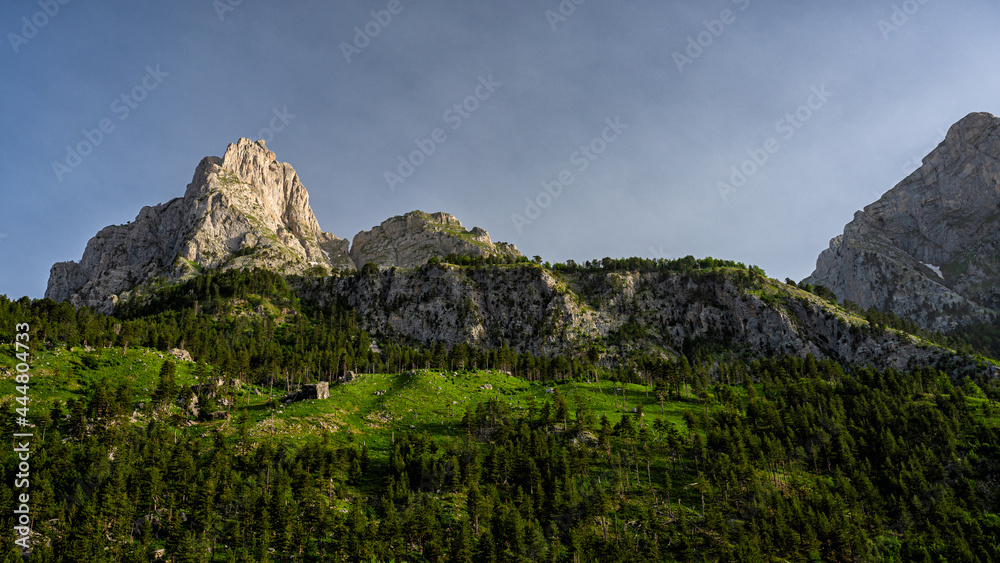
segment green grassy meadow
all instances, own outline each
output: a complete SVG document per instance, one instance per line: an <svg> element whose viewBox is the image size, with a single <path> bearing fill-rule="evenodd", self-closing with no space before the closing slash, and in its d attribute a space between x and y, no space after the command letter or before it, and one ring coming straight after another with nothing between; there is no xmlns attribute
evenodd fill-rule
<svg viewBox="0 0 1000 563"><path fill-rule="evenodd" d="M596 421L605 415L613 423L640 405L647 419L661 417L685 432L684 411L703 408L692 401L674 399L665 401L662 408L652 390L645 385L592 381L531 382L497 370L472 370L460 371L419 369L397 374L359 374L352 382L331 384L329 399L283 402L284 390L257 385L240 385L233 394L228 420L200 422L185 429L186 433L235 433L236 416L245 410L251 439L265 435L294 442L329 433L366 444L375 458L386 456L395 434L403 432L425 433L442 438L463 433L461 422L467 409L495 398L516 414L533 408L538 410L557 393L564 395L572 413L581 401ZM129 382L135 408L134 425L147 425L152 417L139 406L149 402L158 382L160 368L165 360L176 361L178 386L196 385L216 376L211 366L203 366L203 376L196 375L196 363L175 360L170 354L142 347L90 349L79 347L70 349L56 349L34 354L31 364L30 408L50 410L57 401L65 408L67 400L89 400L89 389L104 377L112 385ZM12 402L15 392L13 347L5 346L0 357L0 396L4 402ZM175 414L182 410L174 405Z"/></svg>

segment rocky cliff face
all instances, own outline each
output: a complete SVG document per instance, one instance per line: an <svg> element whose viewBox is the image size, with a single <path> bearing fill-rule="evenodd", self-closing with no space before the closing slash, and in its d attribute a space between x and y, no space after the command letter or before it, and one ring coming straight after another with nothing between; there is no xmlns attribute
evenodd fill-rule
<svg viewBox="0 0 1000 563"><path fill-rule="evenodd" d="M947 330L973 321L990 319L1000 311L1000 119L986 113L972 113L951 127L944 141L923 160L923 165L874 203L859 212L817 260L816 271L805 281L826 286L840 298L909 318L924 328Z"/></svg>
<svg viewBox="0 0 1000 563"><path fill-rule="evenodd" d="M917 342L913 337L891 331L871 331L866 321L799 289L744 272L589 272L557 275L536 265L523 264L504 268L465 268L448 265L427 266L414 270L383 271L372 275L336 276L302 282L299 295L324 307L337 300L357 310L366 329L378 338L431 345L440 340L448 346L461 342L485 348L499 348L505 343L517 351L543 355L582 352L596 343L609 353L627 356L631 349L680 354L689 342L705 342L750 355L767 354L812 355L853 364L905 369L912 361L922 365L950 355L943 349Z"/></svg>
<svg viewBox="0 0 1000 563"><path fill-rule="evenodd" d="M414 211L387 220L370 230L360 232L354 237L350 254L359 269L368 263L405 268L415 268L425 263L432 257L443 257L451 253L476 256L502 256L519 257L520 254L514 246L506 243L492 241L487 231L475 226L470 232L452 215L441 212L430 214L419 211Z"/></svg>
<svg viewBox="0 0 1000 563"><path fill-rule="evenodd" d="M808 293L742 269L637 272L563 269L555 272L527 262L487 268L427 264L428 258L450 254L520 257L514 246L492 241L484 229L465 229L451 214L410 212L357 235L350 250L346 241L321 230L308 203L308 194L291 165L279 163L264 144L243 139L229 147L224 156L203 158L183 198L143 209L132 223L104 228L90 241L81 261L55 264L46 296L110 312L118 301L161 281L181 280L208 268L260 267L287 274L307 274L296 280L301 297L324 307L336 302L357 310L366 328L377 337L430 344L439 341L495 348L504 345L542 355L585 352L594 346L622 359L638 348L656 353L681 353L693 342L705 342L752 354L811 354L853 364L905 367L912 361L926 363L948 354L939 348L918 343L907 335L870 330L865 322ZM869 293L893 275L924 276L900 290L937 304L950 299L962 306L984 290L975 280L990 280L996 230L991 214L996 212L997 178L994 118L970 118L953 128L948 140L906 182L861 214L821 262L828 280L839 274L848 281L831 289L857 288ZM912 265L914 260L943 265L944 284L937 281ZM841 271L843 263L880 266ZM955 260L968 260L968 267L956 268ZM382 270L356 269L374 263Z"/></svg>
<svg viewBox="0 0 1000 563"><path fill-rule="evenodd" d="M201 161L184 196L156 206L143 208L131 224L105 227L89 241L81 261L57 263L52 268L45 296L110 313L121 299L154 280L172 281L195 275L204 269L258 267L284 274L325 275L334 270L353 270L370 262L382 267L416 268L432 257L453 254L521 256L513 245L492 242L487 232L477 227L468 232L453 215L441 213L429 214L417 211L390 219L354 237L354 248L349 248L349 241L322 231L308 202L309 195L292 166L278 161L262 141L241 140L229 146L223 157L206 157Z"/></svg>
<svg viewBox="0 0 1000 563"><path fill-rule="evenodd" d="M262 141L241 140L231 144L222 158L206 157L198 166L184 196L154 207L145 207L131 224L106 227L90 240L80 262L57 263L52 268L45 297L89 306L102 311L110 311L118 301L136 287L157 278L178 279L206 268L264 267L283 273L302 273L317 268L353 268L346 240L321 231L308 202L308 194L291 165L277 161Z"/></svg>

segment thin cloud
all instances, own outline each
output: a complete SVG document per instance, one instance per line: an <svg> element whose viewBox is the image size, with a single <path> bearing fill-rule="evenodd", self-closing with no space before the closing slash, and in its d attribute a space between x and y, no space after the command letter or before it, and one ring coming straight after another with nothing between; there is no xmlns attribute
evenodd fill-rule
<svg viewBox="0 0 1000 563"><path fill-rule="evenodd" d="M886 38L878 22L892 17L893 2L811 3L775 6L756 1L584 3L554 29L545 11L558 10L559 2L458 3L408 1L348 63L341 48L388 3L316 5L312 2L240 3L220 19L211 2L192 0L163 4L121 2L69 3L31 42L0 54L10 79L0 84L1 125L7 133L0 141L0 176L6 184L0 222L11 236L0 240L0 293L41 297L52 262L79 259L86 241L105 225L131 220L142 208L182 195L200 158L223 153L227 143L268 130L270 148L297 169L322 227L344 238L408 210L446 211L551 262L611 256L715 256L761 265L773 276L800 279L811 272L817 255L855 212L904 177L902 167L952 123L974 110L999 114L998 38L991 27L1000 12L995 2L927 2ZM812 88L825 85L835 94L726 201L716 183L776 132L777 122L807 102ZM519 230L513 218L571 163L573 153L599 136L605 120L618 117L630 127L533 222ZM383 173L435 129L448 127L445 112L468 97L482 76L503 83L395 190L389 190ZM51 166L107 117L117 128L60 183ZM118 120L110 103L140 84L147 65L171 72L124 120ZM0 22L18 22L32 6L10 2L0 7ZM680 72L674 58L701 35L701 49ZM275 110L296 116L271 130Z"/></svg>

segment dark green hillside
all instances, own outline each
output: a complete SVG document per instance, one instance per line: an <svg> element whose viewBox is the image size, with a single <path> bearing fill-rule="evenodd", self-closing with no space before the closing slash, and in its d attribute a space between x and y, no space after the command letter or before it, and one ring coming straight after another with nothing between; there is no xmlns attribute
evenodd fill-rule
<svg viewBox="0 0 1000 563"><path fill-rule="evenodd" d="M17 430L15 323L31 325L31 496L34 551L27 561L67 562L194 561L995 561L1000 560L1000 431L997 380L986 375L989 366L936 347L937 335L908 336L902 323L824 301L823 295L764 278L761 272L737 264L699 261L566 265L468 263L428 265L427 276L521 267L553 278L563 295L595 310L630 306L615 299L614 281L632 279L639 303L664 299L668 288L686 286L685 307L742 307L802 324L818 316L864 342L913 341L935 361L895 370L748 346L747 333L721 331L676 343L664 329L668 314L642 315L582 347L548 355L461 343L395 341L366 332L360 312L341 299L321 301L267 271L208 272L109 317L48 300L0 300L0 422L8 435ZM330 398L285 403L287 391L315 382L330 382ZM6 449L0 497L14 507L15 453ZM0 561L21 561L10 534L4 535ZM393 273L357 272L343 283L373 283ZM172 349L189 351L193 362L173 357ZM0 515L7 530L13 527L10 510ZM824 345L822 329L807 333Z"/></svg>

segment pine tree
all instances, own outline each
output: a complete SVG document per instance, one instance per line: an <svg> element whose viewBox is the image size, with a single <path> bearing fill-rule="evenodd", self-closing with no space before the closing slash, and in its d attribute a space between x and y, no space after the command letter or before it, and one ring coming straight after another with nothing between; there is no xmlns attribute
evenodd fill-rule
<svg viewBox="0 0 1000 563"><path fill-rule="evenodd" d="M378 528L378 537L380 550L378 554L382 560L392 560L401 561L404 554L404 541L402 535L402 524L400 520L394 503L391 496L387 496L382 500L383 516Z"/></svg>
<svg viewBox="0 0 1000 563"><path fill-rule="evenodd" d="M480 516L483 506L483 499L478 484L474 481L468 492L466 502L466 511L470 521L473 523L476 533L480 534Z"/></svg>
<svg viewBox="0 0 1000 563"><path fill-rule="evenodd" d="M152 396L154 405L158 406L166 403L172 400L176 395L177 391L175 379L176 371L176 365L170 360L165 360L161 367L159 374L159 382Z"/></svg>
<svg viewBox="0 0 1000 563"><path fill-rule="evenodd" d="M476 545L475 556L476 563L498 563L495 540L491 532L487 527L480 535Z"/></svg>
<svg viewBox="0 0 1000 563"><path fill-rule="evenodd" d="M468 519L463 519L460 525L453 525L451 541L450 560L459 563L472 563L473 559L473 543L471 529Z"/></svg>

